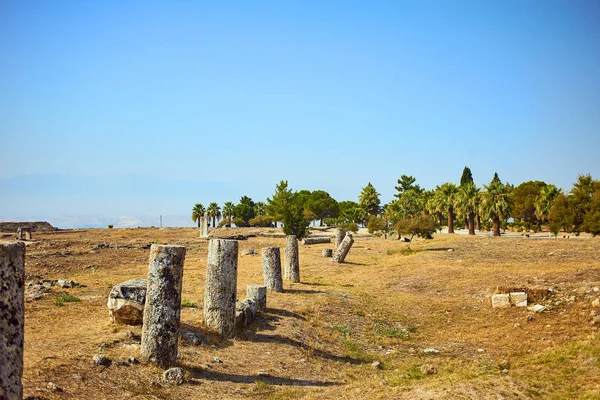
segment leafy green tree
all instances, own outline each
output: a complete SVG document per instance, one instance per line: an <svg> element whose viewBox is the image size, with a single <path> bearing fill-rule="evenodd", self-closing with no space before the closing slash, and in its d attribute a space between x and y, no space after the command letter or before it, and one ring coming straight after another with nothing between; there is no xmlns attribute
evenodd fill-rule
<svg viewBox="0 0 600 400"><path fill-rule="evenodd" d="M460 186L462 186L470 183L474 183L474 182L470 168L469 168L466 166L465 165L460 181Z"/></svg>
<svg viewBox="0 0 600 400"><path fill-rule="evenodd" d="M283 221L283 230L286 235L295 235L299 240L308 234L308 227L311 220L305 217L305 213L306 195L298 192L294 192L288 188L288 182L283 180L276 185L275 192L272 197L267 199L267 211L273 217L275 221Z"/></svg>
<svg viewBox="0 0 600 400"><path fill-rule="evenodd" d="M570 198L561 193L554 200L548 214L549 228L552 233L557 236L561 229L570 232L572 231L574 218L574 211L570 202Z"/></svg>
<svg viewBox="0 0 600 400"><path fill-rule="evenodd" d="M435 215L437 218L438 225L441 226L443 225L444 215L444 202L442 198L442 194L437 186L436 190L430 191L429 192L427 203L424 204L429 213Z"/></svg>
<svg viewBox="0 0 600 400"><path fill-rule="evenodd" d="M557 196L563 192L553 184L548 184L541 189L535 201L535 213L536 217L540 222L544 222L548 220L549 213L552 206Z"/></svg>
<svg viewBox="0 0 600 400"><path fill-rule="evenodd" d="M541 181L530 181L522 183L513 190L512 195L514 203L514 206L510 215L517 221L521 221L525 222L525 228L530 229L532 224L539 223L535 214L535 204L540 192L547 184Z"/></svg>
<svg viewBox="0 0 600 400"><path fill-rule="evenodd" d="M361 190L359 198L359 204L366 210L368 214L375 216L379 214L380 206L380 200L379 198L380 194L376 190L373 185L369 182L367 186Z"/></svg>
<svg viewBox="0 0 600 400"><path fill-rule="evenodd" d="M344 215L344 219L348 222L359 224L364 224L368 217L366 210L362 206L358 205L351 208L345 210Z"/></svg>
<svg viewBox="0 0 600 400"><path fill-rule="evenodd" d="M498 179L494 179L486 186L481 198L480 211L484 217L491 219L493 223L493 236L500 236L500 231L501 221L503 221L509 217L513 206L513 202L510 190L510 186L504 184Z"/></svg>
<svg viewBox="0 0 600 400"><path fill-rule="evenodd" d="M384 234L384 238L387 239L388 234L393 230L389 223L388 219L385 213L381 216L373 216L368 220L367 227L369 233L373 234L377 232L380 232Z"/></svg>
<svg viewBox="0 0 600 400"><path fill-rule="evenodd" d="M501 181L497 172L495 172L493 177L492 182L497 183L501 183Z"/></svg>
<svg viewBox="0 0 600 400"><path fill-rule="evenodd" d="M231 202L225 202L223 206L223 216L227 218L229 223L230 225L232 221L232 217L235 205Z"/></svg>
<svg viewBox="0 0 600 400"><path fill-rule="evenodd" d="M394 226L395 229L398 233L398 237L411 235L408 247L409 248L415 235L424 238L432 238L432 234L436 232L436 226L434 221L431 216L420 216L413 218L399 220Z"/></svg>
<svg viewBox="0 0 600 400"><path fill-rule="evenodd" d="M205 211L206 211L204 207L201 203L198 203L194 205L191 216L193 222L198 224L198 227L200 227L200 219L203 215L204 217Z"/></svg>
<svg viewBox="0 0 600 400"><path fill-rule="evenodd" d="M207 209L208 216L212 218L212 226L216 228L216 219L219 219L221 216L220 208L216 202L211 202L213 203L210 203Z"/></svg>
<svg viewBox="0 0 600 400"><path fill-rule="evenodd" d="M600 235L600 191L596 191L591 198L590 205L589 209L584 218L584 224L583 224L585 231L590 233L594 236Z"/></svg>
<svg viewBox="0 0 600 400"><path fill-rule="evenodd" d="M339 215L340 209L338 202L329 195L326 191L320 190L316 190L311 192L307 200L306 208L314 215L314 218L320 221L320 226L323 226L323 219L328 218L335 218Z"/></svg>
<svg viewBox="0 0 600 400"><path fill-rule="evenodd" d="M592 196L597 192L600 191L600 181L593 179L590 174L585 175L579 175L576 184L575 182L569 196L570 204L573 211L573 231L577 233L585 230L584 223L585 217L590 209Z"/></svg>
<svg viewBox="0 0 600 400"><path fill-rule="evenodd" d="M245 227L249 226L249 220L255 217L254 206L255 204L250 197L243 196L238 204L234 208L233 213L234 217L234 222L236 226Z"/></svg>
<svg viewBox="0 0 600 400"><path fill-rule="evenodd" d="M441 203L442 208L448 212L448 233L454 233L454 221L455 217L454 206L456 201L456 197L458 192L458 188L454 183L447 182L438 187L439 195L439 200Z"/></svg>
<svg viewBox="0 0 600 400"><path fill-rule="evenodd" d="M480 190L472 181L459 186L456 200L455 207L460 216L467 216L468 224L469 235L475 235L475 217L479 208Z"/></svg>
<svg viewBox="0 0 600 400"><path fill-rule="evenodd" d="M254 206L255 216L262 216L266 215L266 204L263 202L256 202Z"/></svg>
<svg viewBox="0 0 600 400"><path fill-rule="evenodd" d="M405 175L401 175L397 182L399 184L394 188L398 191L394 196L400 199L403 193L408 192L406 191L412 190L419 194L423 193L423 189L419 185L415 185L416 179L412 176Z"/></svg>

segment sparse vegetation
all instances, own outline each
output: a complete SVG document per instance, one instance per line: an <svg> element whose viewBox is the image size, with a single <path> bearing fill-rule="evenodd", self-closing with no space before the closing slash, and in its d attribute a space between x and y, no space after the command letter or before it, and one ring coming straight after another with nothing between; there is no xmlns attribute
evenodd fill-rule
<svg viewBox="0 0 600 400"><path fill-rule="evenodd" d="M75 296L69 295L59 295L61 296L57 296L55 303L56 307L61 307L64 303L77 302L81 302L81 299Z"/></svg>

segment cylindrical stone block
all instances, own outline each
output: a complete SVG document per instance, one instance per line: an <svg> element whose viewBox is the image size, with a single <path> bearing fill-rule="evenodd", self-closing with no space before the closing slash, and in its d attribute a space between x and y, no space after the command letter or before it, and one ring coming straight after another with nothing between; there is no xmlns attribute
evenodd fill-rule
<svg viewBox="0 0 600 400"><path fill-rule="evenodd" d="M331 242L331 238L326 236L315 236L313 237L308 237L303 239L302 242L305 245L318 244L325 243L329 243Z"/></svg>
<svg viewBox="0 0 600 400"><path fill-rule="evenodd" d="M234 337L235 331L236 296L237 286L238 252L238 242L235 240L217 239L210 239L208 247L208 258L206 276L204 303L204 319L207 326L226 338Z"/></svg>
<svg viewBox="0 0 600 400"><path fill-rule="evenodd" d="M345 237L346 236L346 232L345 230L341 228L337 228L336 230L335 243L335 249L337 249Z"/></svg>
<svg viewBox="0 0 600 400"><path fill-rule="evenodd" d="M23 389L22 385L23 365L24 315L25 247L23 243L14 243L10 244L0 244L0 399L22 399Z"/></svg>
<svg viewBox="0 0 600 400"><path fill-rule="evenodd" d="M286 238L286 247L284 251L284 273L285 279L298 283L300 282L300 271L299 262L298 243L297 239L295 235L288 235Z"/></svg>
<svg viewBox="0 0 600 400"><path fill-rule="evenodd" d="M352 235L346 235L342 242L335 252L332 257L332 261L338 263L343 263L348 253L354 242Z"/></svg>
<svg viewBox="0 0 600 400"><path fill-rule="evenodd" d="M141 356L156 363L163 368L168 368L175 363L178 352L178 342L180 322L180 311L183 270L186 248L182 246L152 244L150 251L148 281L143 320L141 347Z"/></svg>
<svg viewBox="0 0 600 400"><path fill-rule="evenodd" d="M283 292L283 283L281 269L280 249L277 247L268 247L262 249L262 267L264 283L267 289L277 292Z"/></svg>
<svg viewBox="0 0 600 400"><path fill-rule="evenodd" d="M328 248L324 248L323 250L322 248L322 253L323 257L332 257L333 251L333 249Z"/></svg>
<svg viewBox="0 0 600 400"><path fill-rule="evenodd" d="M259 309L264 310L266 309L267 301L267 290L266 286L260 285L247 285L247 291L246 298L255 301L257 304Z"/></svg>

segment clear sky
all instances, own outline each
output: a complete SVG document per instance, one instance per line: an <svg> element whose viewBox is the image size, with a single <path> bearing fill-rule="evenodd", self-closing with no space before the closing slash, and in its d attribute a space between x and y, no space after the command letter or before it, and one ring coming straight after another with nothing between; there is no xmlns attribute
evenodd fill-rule
<svg viewBox="0 0 600 400"><path fill-rule="evenodd" d="M497 170L502 180L515 184L540 179L568 190L581 172L600 178L600 1L505 1L190 1L1 1L0 11L0 220L44 219L62 228L113 223L118 226L158 225L158 215L165 215L165 225L188 225L193 203L236 201L244 194L263 202L282 178L294 189L325 190L338 200L356 200L361 189L370 181L381 194L383 203L392 199L397 178L403 174L414 175L421 187L432 188L446 181L458 182L464 166L470 166L477 184L486 184Z"/></svg>

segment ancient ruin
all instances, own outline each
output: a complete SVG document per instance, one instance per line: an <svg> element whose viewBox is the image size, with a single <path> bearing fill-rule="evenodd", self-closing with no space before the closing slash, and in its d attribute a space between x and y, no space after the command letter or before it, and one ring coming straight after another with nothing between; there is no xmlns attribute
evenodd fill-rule
<svg viewBox="0 0 600 400"><path fill-rule="evenodd" d="M326 236L313 236L315 237L310 237L304 238L302 242L304 246L305 245L318 244L325 243L329 243L331 242L331 238Z"/></svg>
<svg viewBox="0 0 600 400"><path fill-rule="evenodd" d="M150 252L150 257L147 289L142 331L141 354L145 358L156 363L160 366L166 368L174 364L178 353L178 341L180 322L181 291L186 248L182 246L152 244Z"/></svg>
<svg viewBox="0 0 600 400"><path fill-rule="evenodd" d="M107 304L109 311L109 315L113 323L117 323L129 325L138 325L143 323L143 315L148 281L145 279L132 279L115 285L109 294Z"/></svg>
<svg viewBox="0 0 600 400"><path fill-rule="evenodd" d="M300 269L299 264L298 243L297 239L295 235L288 235L286 238L286 247L284 251L284 273L285 279L298 283L300 282Z"/></svg>
<svg viewBox="0 0 600 400"><path fill-rule="evenodd" d="M335 249L337 249L345 237L346 236L346 232L345 230L341 228L337 228L336 231L335 241L334 246L335 244Z"/></svg>
<svg viewBox="0 0 600 400"><path fill-rule="evenodd" d="M283 292L283 284L281 267L280 250L278 247L268 247L262 249L262 269L265 286L270 290L277 292Z"/></svg>
<svg viewBox="0 0 600 400"><path fill-rule="evenodd" d="M234 240L218 239L210 239L208 247L208 257L206 273L206 278L204 302L204 318L206 325L220 334L224 337L228 338L233 337L235 330L235 319L238 263L238 242Z"/></svg>
<svg viewBox="0 0 600 400"><path fill-rule="evenodd" d="M23 372L24 317L24 291L25 269L25 247L23 243L15 243L13 244L0 244L0 380L0 399L21 399L23 394L22 378Z"/></svg>
<svg viewBox="0 0 600 400"><path fill-rule="evenodd" d="M267 305L267 290L266 286L262 285L248 285L247 287L246 298L255 301L257 304L259 309L265 310Z"/></svg>
<svg viewBox="0 0 600 400"><path fill-rule="evenodd" d="M352 235L346 235L342 242L339 246L334 253L332 257L332 262L343 263L354 242Z"/></svg>

